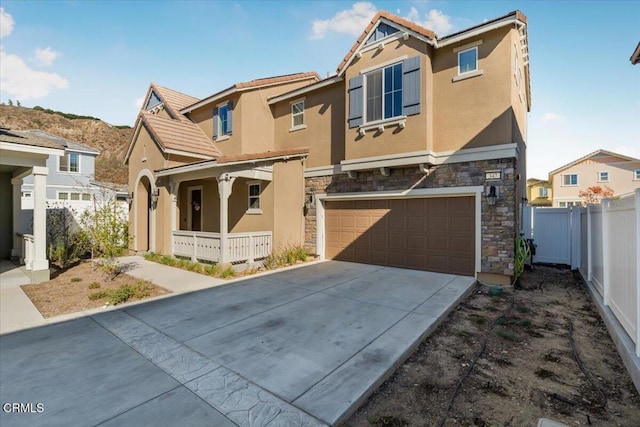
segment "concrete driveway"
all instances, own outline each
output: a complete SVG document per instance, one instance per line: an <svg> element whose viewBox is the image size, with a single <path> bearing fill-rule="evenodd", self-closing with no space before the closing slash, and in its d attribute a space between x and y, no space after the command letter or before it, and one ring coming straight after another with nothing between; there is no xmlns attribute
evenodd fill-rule
<svg viewBox="0 0 640 427"><path fill-rule="evenodd" d="M5 425L189 425L333 425L343 420L398 367L474 285L474 278L367 265L331 261L253 278L227 285L56 324L0 336L0 424ZM6 403L32 404L9 408ZM29 414L16 412L30 408Z"/></svg>

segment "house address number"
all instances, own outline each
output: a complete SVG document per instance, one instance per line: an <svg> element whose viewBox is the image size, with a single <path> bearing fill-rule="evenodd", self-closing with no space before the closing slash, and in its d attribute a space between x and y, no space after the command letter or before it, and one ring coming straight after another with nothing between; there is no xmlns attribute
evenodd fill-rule
<svg viewBox="0 0 640 427"><path fill-rule="evenodd" d="M485 180L501 180L502 178L502 171L500 170L496 170L492 171L486 171L485 174Z"/></svg>

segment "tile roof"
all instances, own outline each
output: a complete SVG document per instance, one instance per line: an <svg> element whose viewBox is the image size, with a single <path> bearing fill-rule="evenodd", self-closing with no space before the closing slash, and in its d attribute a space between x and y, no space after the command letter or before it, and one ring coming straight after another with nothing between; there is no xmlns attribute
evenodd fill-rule
<svg viewBox="0 0 640 427"><path fill-rule="evenodd" d="M309 153L309 147L303 147L303 148L279 150L275 151L270 151L255 153L230 155L218 157L216 160L216 164L221 164L246 161L267 159L275 157L295 156Z"/></svg>
<svg viewBox="0 0 640 427"><path fill-rule="evenodd" d="M193 103L198 102L198 98L193 97L171 89L151 83L150 88L152 90L160 97L169 113L174 119L185 120L189 120L180 113L180 110Z"/></svg>
<svg viewBox="0 0 640 427"><path fill-rule="evenodd" d="M58 145L58 148L63 148L68 149L71 151L79 151L96 154L96 155L100 154L100 151L92 147L68 140L59 136L55 135L39 130L26 130L30 133L37 136L37 137L47 139L54 143Z"/></svg>
<svg viewBox="0 0 640 427"><path fill-rule="evenodd" d="M210 96L197 101L181 109L181 113L185 114L199 107L236 92L244 90L294 81L312 79L316 82L320 80L320 76L315 72L303 72L293 74L257 79L246 82L237 83L227 88L217 92Z"/></svg>
<svg viewBox="0 0 640 427"><path fill-rule="evenodd" d="M203 132L199 126L189 121L175 120L143 112L139 115L142 123L152 136L161 146L164 149L174 150L214 157L220 156L220 152L207 135Z"/></svg>
<svg viewBox="0 0 640 427"><path fill-rule="evenodd" d="M56 149L61 149L61 146L50 139L42 137L28 131L13 130L4 128L0 128L0 142L14 143L15 144L33 146Z"/></svg>
<svg viewBox="0 0 640 427"><path fill-rule="evenodd" d="M387 20L398 24L408 29L433 40L436 39L436 34L430 30L405 19L385 11L380 11L374 16L360 36L352 46L338 66L337 70L338 74L348 62L349 60L355 53L360 46L367 38L371 31L379 20L382 18L388 19Z"/></svg>

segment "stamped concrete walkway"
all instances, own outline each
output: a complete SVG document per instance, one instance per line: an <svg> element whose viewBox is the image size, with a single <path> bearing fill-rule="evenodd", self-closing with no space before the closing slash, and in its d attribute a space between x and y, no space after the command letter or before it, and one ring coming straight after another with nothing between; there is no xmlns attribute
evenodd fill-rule
<svg viewBox="0 0 640 427"><path fill-rule="evenodd" d="M331 261L248 279L230 284L56 324L0 336L0 401L43 404L43 413L20 414L0 412L0 425L56 424L119 425L333 425L345 419L378 387L471 289L475 282L474 278Z"/></svg>
<svg viewBox="0 0 640 427"><path fill-rule="evenodd" d="M11 261L5 260L0 260L0 333L13 331L44 324L45 320L41 314L31 301L22 290L19 286L31 283L30 279L25 272L23 267L16 266Z"/></svg>

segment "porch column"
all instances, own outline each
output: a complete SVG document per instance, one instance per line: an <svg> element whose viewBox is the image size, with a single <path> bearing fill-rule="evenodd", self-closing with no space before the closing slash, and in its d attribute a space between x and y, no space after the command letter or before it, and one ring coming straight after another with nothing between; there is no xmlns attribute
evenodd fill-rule
<svg viewBox="0 0 640 427"><path fill-rule="evenodd" d="M174 255L174 239L173 232L177 229L176 225L177 211L178 189L179 189L180 182L171 181L169 184L170 196L170 251L171 251L170 255Z"/></svg>
<svg viewBox="0 0 640 427"><path fill-rule="evenodd" d="M32 270L32 283L37 283L49 280L49 263L46 257L46 183L48 172L48 168L34 165L32 173L34 176L34 194L33 225L34 247Z"/></svg>
<svg viewBox="0 0 640 427"><path fill-rule="evenodd" d="M232 187L236 178L231 176L228 174L223 174L217 178L219 191L220 203L220 238L221 252L220 263L225 263L230 259L228 241L228 199L232 192Z"/></svg>
<svg viewBox="0 0 640 427"><path fill-rule="evenodd" d="M22 258L23 256L22 252L23 242L23 238L17 234L22 232L22 221L21 198L21 187L23 182L23 178L14 178L11 180L13 195L13 205L12 209L13 215L12 229L13 235L13 245L11 251L11 256Z"/></svg>

